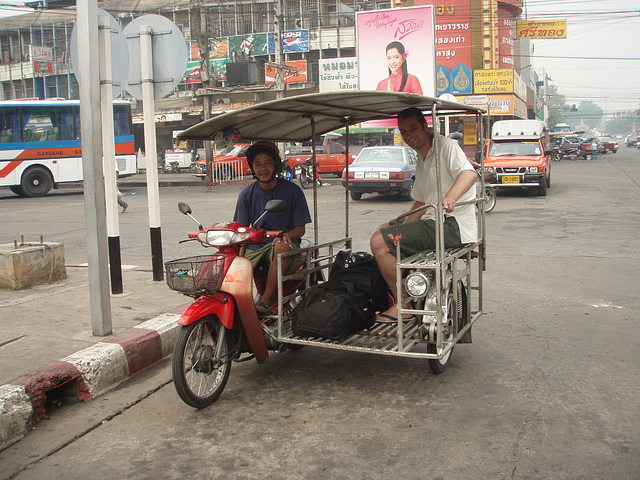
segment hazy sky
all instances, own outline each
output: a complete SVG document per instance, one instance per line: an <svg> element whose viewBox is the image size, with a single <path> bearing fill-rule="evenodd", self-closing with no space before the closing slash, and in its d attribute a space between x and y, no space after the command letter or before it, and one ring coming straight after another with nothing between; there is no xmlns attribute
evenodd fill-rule
<svg viewBox="0 0 640 480"><path fill-rule="evenodd" d="M607 118L611 118L612 112L640 108L640 0L528 0L526 4L527 19L567 18L567 38L559 40L539 40L534 42L534 65L538 74L542 75L543 68L562 94L567 96L567 104L578 104L582 101L590 100L606 109Z"/></svg>
<svg viewBox="0 0 640 480"><path fill-rule="evenodd" d="M540 77L545 71L562 94L567 96L567 104L577 104L585 100L591 100L605 109L608 117L615 111L640 108L640 0L527 0L525 10L528 19L567 18L567 40L539 40L534 42L533 64ZM19 5L24 3L18 0L0 0L0 16L12 13L11 4Z"/></svg>

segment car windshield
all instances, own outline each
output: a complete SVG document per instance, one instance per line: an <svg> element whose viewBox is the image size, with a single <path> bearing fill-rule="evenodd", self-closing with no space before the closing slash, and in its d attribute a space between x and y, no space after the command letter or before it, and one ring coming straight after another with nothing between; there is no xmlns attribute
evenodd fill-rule
<svg viewBox="0 0 640 480"><path fill-rule="evenodd" d="M402 150L396 149L373 148L373 149L363 149L353 164L376 163L397 163L401 164L404 163L404 158Z"/></svg>
<svg viewBox="0 0 640 480"><path fill-rule="evenodd" d="M220 155L223 156L237 156L238 153L242 147L242 144L235 144L231 146L230 146L223 151Z"/></svg>
<svg viewBox="0 0 640 480"><path fill-rule="evenodd" d="M490 147L489 156L493 157L508 156L536 156L541 155L541 152L539 142L535 141L508 141L504 142L492 141Z"/></svg>

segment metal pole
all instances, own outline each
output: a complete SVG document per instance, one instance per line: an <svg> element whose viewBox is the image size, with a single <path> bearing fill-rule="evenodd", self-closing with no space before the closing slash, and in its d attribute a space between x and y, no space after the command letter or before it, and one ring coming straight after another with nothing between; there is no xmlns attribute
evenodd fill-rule
<svg viewBox="0 0 640 480"><path fill-rule="evenodd" d="M349 209L349 194L350 196L349 188L350 184L349 179L349 144L350 140L349 135L349 124L345 122L346 140L345 152L346 158L346 162L345 179L347 188L345 190L345 237L349 237L350 212Z"/></svg>
<svg viewBox="0 0 640 480"><path fill-rule="evenodd" d="M313 206L314 242L315 246L319 244L319 238L318 234L319 228L318 221L317 198L317 192L316 171L316 138L315 119L312 115L309 116L311 124L312 140L312 171L313 193Z"/></svg>
<svg viewBox="0 0 640 480"><path fill-rule="evenodd" d="M85 221L87 236L87 249L92 330L93 335L103 336L112 334L112 325L108 279L106 218L102 155L99 82L99 60L95 53L98 46L98 29L97 0L77 0L77 38L84 40L78 43L79 65L78 73L79 82L84 194Z"/></svg>
<svg viewBox="0 0 640 480"><path fill-rule="evenodd" d="M109 16L99 15L100 64L100 72L101 82L100 86L102 130L104 163L108 244L111 279L111 291L114 295L123 293L123 287L117 203L117 182L116 178L117 168L115 154L115 141L113 117L113 94L111 40L111 28Z"/></svg>
<svg viewBox="0 0 640 480"><path fill-rule="evenodd" d="M155 112L153 74L152 41L152 28L147 25L140 25L141 79L143 103L143 109L145 140L145 150L147 154L147 188L149 207L149 215L153 276L153 280L160 281L164 279L159 198L156 135L155 124Z"/></svg>

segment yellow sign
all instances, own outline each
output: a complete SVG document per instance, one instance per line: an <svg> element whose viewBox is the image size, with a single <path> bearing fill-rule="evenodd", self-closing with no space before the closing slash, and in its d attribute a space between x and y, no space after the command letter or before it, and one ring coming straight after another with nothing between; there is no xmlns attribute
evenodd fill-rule
<svg viewBox="0 0 640 480"><path fill-rule="evenodd" d="M566 38L566 19L553 19L551 20L517 20L517 38L530 38L555 39Z"/></svg>
<svg viewBox="0 0 640 480"><path fill-rule="evenodd" d="M477 130L475 121L463 121L463 145L467 146L470 145L477 145Z"/></svg>
<svg viewBox="0 0 640 480"><path fill-rule="evenodd" d="M482 94L509 93L514 93L514 86L513 69L498 69L496 70L474 70L474 94L478 95Z"/></svg>

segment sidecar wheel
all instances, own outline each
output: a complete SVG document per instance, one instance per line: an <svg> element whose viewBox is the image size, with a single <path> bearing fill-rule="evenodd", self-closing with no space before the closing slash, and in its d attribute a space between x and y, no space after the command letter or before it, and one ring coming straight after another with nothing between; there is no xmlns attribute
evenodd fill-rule
<svg viewBox="0 0 640 480"><path fill-rule="evenodd" d="M224 331L223 342L220 358L214 358L223 327L215 317L206 317L181 328L175 346L172 367L172 373L175 387L178 394L185 403L196 408L204 408L215 402L224 390L230 373L231 365L231 353L233 349L233 336L231 331Z"/></svg>
<svg viewBox="0 0 640 480"><path fill-rule="evenodd" d="M445 324L449 329L449 335L443 340L446 342L451 342L454 337L452 330L453 326L453 321L455 316L461 316L464 306L463 296L461 291L458 292L458 298L455 302L451 285L449 287L449 291L447 295L447 301L446 310L447 312ZM440 359L429 359L429 366L434 374L439 374L444 372L447 368L453 352L453 348ZM427 349L428 353L437 353L437 349L435 344L428 344ZM464 285L460 281L459 285L459 289L463 289Z"/></svg>

